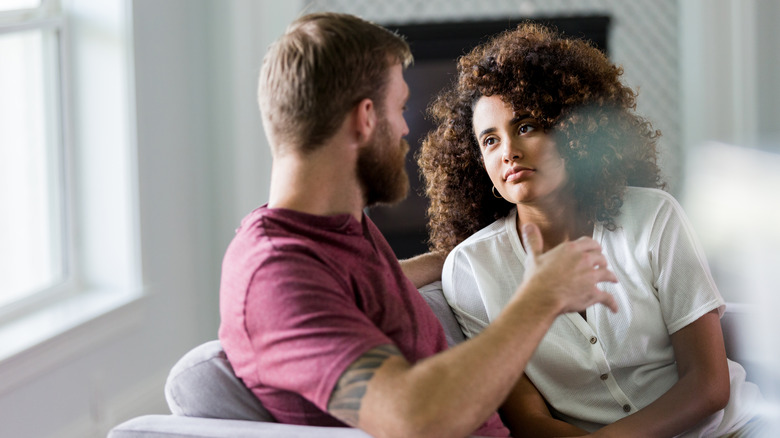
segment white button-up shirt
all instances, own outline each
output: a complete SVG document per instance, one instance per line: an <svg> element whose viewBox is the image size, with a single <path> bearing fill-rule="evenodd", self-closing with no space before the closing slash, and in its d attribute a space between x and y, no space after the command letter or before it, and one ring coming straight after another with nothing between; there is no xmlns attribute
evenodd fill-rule
<svg viewBox="0 0 780 438"><path fill-rule="evenodd" d="M614 314L604 305L592 306L586 310L586 320L576 312L557 317L524 371L553 409L555 416L590 431L616 421L643 408L664 394L678 379L670 335L714 309L724 312L724 303L710 275L708 265L682 209L673 197L658 189L628 188L620 214L615 220L618 229L610 232L597 223L592 237L600 244L618 283L602 283L599 287L615 296L620 310ZM523 279L527 256L517 232L514 209L511 214L476 233L455 248L445 262L442 281L444 293L467 337L475 336L497 317ZM739 364L729 361L732 396L728 406L684 436L715 436L740 427L752 417L748 406L761 397L756 386L745 381L745 371Z"/></svg>

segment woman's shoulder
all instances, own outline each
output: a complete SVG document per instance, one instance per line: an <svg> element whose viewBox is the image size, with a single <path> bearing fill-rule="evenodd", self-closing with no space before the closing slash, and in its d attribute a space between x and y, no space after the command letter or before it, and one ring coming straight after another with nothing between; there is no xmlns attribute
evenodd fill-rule
<svg viewBox="0 0 780 438"><path fill-rule="evenodd" d="M663 190L655 188L639 187L630 186L626 188L625 202L654 202L658 203L671 202L675 200L674 196Z"/></svg>
<svg viewBox="0 0 780 438"><path fill-rule="evenodd" d="M460 243L451 251L455 253L467 251L476 247L480 247L486 245L492 245L495 241L500 239L505 236L509 229L514 227L507 227L507 222L513 223L517 211L513 210L507 216L497 220L476 232Z"/></svg>
<svg viewBox="0 0 780 438"><path fill-rule="evenodd" d="M616 222L622 222L629 218L633 222L639 219L650 219L656 216L662 211L670 209L675 210L680 210L681 208L677 200L669 193L659 189L639 187L628 187L624 196L623 203L621 210Z"/></svg>
<svg viewBox="0 0 780 438"><path fill-rule="evenodd" d="M517 251L521 245L516 229L516 210L514 210L505 217L497 220L476 232L456 246L446 257L442 272L442 282L445 295L452 297L464 287L470 287L463 284L472 284L478 276L494 277L492 273L499 269L515 257L522 261L523 255Z"/></svg>

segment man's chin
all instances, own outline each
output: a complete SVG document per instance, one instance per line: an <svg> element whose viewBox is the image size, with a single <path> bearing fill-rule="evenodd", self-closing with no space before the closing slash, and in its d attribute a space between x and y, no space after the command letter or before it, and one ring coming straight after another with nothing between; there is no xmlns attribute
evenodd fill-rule
<svg viewBox="0 0 780 438"><path fill-rule="evenodd" d="M387 191L387 186L383 187L380 189L369 190L367 197L367 207L380 206L393 206L398 204L407 198L409 192L410 186L407 173L405 171L402 177L399 178L393 188L393 191Z"/></svg>
<svg viewBox="0 0 780 438"><path fill-rule="evenodd" d="M385 130L381 129L376 133L377 137L368 148L364 149L358 158L357 173L365 193L366 203L368 207L379 205L393 206L399 203L407 197L410 187L409 178L405 168L405 157L409 147L408 143L402 139L397 149L388 151L378 147L382 139L387 139L388 135L382 135Z"/></svg>
<svg viewBox="0 0 780 438"><path fill-rule="evenodd" d="M366 207L385 206L391 207L399 204L403 201L408 197L408 188L405 192L399 195L392 198L387 199L375 199L372 203L370 199Z"/></svg>

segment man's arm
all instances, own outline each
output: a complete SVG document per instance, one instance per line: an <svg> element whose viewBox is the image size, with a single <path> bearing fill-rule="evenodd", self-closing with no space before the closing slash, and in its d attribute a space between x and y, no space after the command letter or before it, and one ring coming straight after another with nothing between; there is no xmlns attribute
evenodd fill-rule
<svg viewBox="0 0 780 438"><path fill-rule="evenodd" d="M442 268L447 254L442 252L430 252L407 259L401 260L399 262L404 273L412 282L416 288L418 288L435 281L441 280Z"/></svg>
<svg viewBox="0 0 780 438"><path fill-rule="evenodd" d="M615 275L606 269L606 261L597 243L588 237L562 244L545 254L541 254L542 240L537 227L525 225L523 231L533 261L523 282L500 316L478 336L451 349L411 365L391 346L384 346L370 351L353 363L342 375L329 400L329 412L346 423L360 428L377 437L448 437L467 436L475 430L499 407L515 384L536 347L557 316L562 313L582 310L593 304L602 303L616 311L615 299L595 286L602 281L616 281Z"/></svg>
<svg viewBox="0 0 780 438"><path fill-rule="evenodd" d="M329 413L344 422L354 426L358 424L358 414L368 386L368 382L373 376L376 370L383 364L385 360L393 356L402 357L400 352L395 345L388 344L374 348L361 356L343 373L334 389L328 404Z"/></svg>

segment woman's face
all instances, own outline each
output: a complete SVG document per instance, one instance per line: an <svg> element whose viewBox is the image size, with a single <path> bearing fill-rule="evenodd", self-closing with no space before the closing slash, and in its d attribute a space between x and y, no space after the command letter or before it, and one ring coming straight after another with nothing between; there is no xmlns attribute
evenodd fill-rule
<svg viewBox="0 0 780 438"><path fill-rule="evenodd" d="M540 202L552 195L565 184L567 177L563 159L559 154L551 136L545 133L541 126L528 114L516 114L510 105L506 103L498 96L480 97L474 109L473 120L473 130L480 148L484 164L491 180L498 191L507 201L517 204Z"/></svg>

